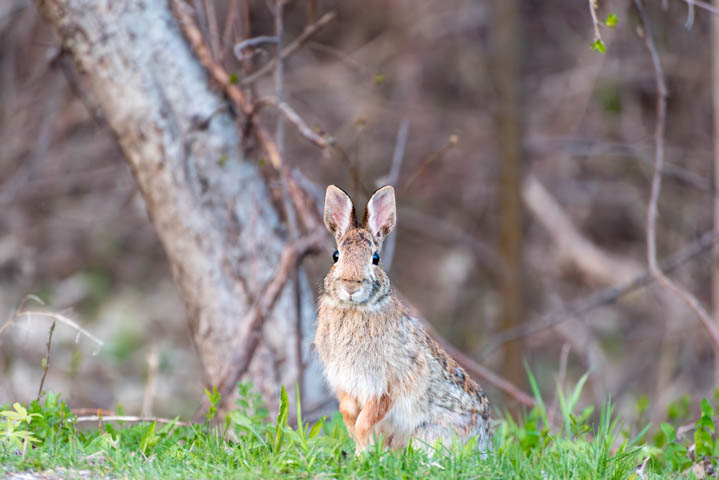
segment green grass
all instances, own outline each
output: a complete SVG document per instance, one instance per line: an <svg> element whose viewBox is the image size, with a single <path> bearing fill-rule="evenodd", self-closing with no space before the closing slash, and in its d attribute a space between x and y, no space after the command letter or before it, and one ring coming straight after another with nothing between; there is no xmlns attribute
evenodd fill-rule
<svg viewBox="0 0 719 480"><path fill-rule="evenodd" d="M705 400L695 434L682 443L672 425L664 423L650 443L646 440L648 426L632 437L616 417L609 401L596 413L590 408L575 412L581 385L569 392L560 392L557 426L549 427L547 412L530 373L530 380L540 404L518 422L507 416L493 426L493 449L483 459L473 444L435 445L433 453L411 447L394 453L375 447L360 456L354 456L354 446L338 415L312 424L302 422L301 411L297 410L298 426L293 429L288 423L290 405L283 388L279 416L270 422L258 395L246 384L238 385L240 396L236 408L219 427L209 423L186 426L153 423L131 424L104 423L102 428L82 428L59 396L47 393L42 403L0 407L0 478L10 472L53 470L69 477L87 476L113 478L434 478L598 479L694 478L691 468L695 463L688 447L696 442L696 451L705 465L716 464L715 432L712 407ZM636 470L649 457L642 476ZM208 391L209 398L216 405L219 398Z"/></svg>

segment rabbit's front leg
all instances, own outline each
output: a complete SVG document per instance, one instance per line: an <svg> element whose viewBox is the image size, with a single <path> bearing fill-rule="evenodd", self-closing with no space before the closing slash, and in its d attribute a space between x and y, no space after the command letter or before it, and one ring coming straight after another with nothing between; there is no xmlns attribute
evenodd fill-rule
<svg viewBox="0 0 719 480"><path fill-rule="evenodd" d="M375 425L383 419L392 406L392 398L386 393L380 397L370 400L363 405L359 414L355 425L356 447L356 453L360 453L366 449L369 438Z"/></svg>
<svg viewBox="0 0 719 480"><path fill-rule="evenodd" d="M338 396L339 404L339 409L346 427L352 439L356 441L355 425L360 411L360 405L352 396L345 392L340 391Z"/></svg>

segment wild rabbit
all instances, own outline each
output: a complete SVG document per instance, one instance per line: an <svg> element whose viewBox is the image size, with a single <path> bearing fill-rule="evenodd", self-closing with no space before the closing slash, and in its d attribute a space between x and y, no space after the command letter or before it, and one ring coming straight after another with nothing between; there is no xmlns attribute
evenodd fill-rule
<svg viewBox="0 0 719 480"><path fill-rule="evenodd" d="M338 243L333 256L334 263L325 278L318 302L318 321L315 344L328 381L338 398L340 411L359 452L365 450L375 435L383 435L385 444L392 448L402 448L412 437L413 445L432 446L438 438L446 445L455 437L465 442L472 436L478 436L478 448L484 452L488 449L489 407L485 393L469 376L427 333L392 290L388 276L382 269L379 255L383 241L395 227L396 213L394 189L390 186L382 187L373 194L367 204L362 224L358 223L352 201L346 192L331 184L326 191L323 221Z"/></svg>

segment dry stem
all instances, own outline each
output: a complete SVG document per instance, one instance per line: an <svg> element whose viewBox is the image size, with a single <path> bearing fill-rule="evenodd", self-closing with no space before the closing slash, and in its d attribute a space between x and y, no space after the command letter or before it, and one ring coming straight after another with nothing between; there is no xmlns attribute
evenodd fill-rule
<svg viewBox="0 0 719 480"><path fill-rule="evenodd" d="M650 272L646 272L626 283L615 287L610 287L593 293L568 303L566 308L547 314L519 327L505 330L497 334L482 350L482 356L486 356L508 341L525 336L531 335L573 318L579 317L600 306L611 303L629 293L653 283L656 279ZM719 239L719 235L710 230L704 234L697 240L665 260L661 264L661 270L668 272L673 270L712 247Z"/></svg>
<svg viewBox="0 0 719 480"><path fill-rule="evenodd" d="M664 159L664 138L666 122L666 101L668 92L660 60L653 40L650 23L641 0L635 0L635 4L639 12L644 29L644 40L654 68L657 91L657 118L654 136L655 146L655 160L647 218L646 232L647 244L647 254L650 273L661 285L675 294L688 306L694 311L707 331L717 350L719 350L719 330L709 314L702 306L695 296L674 282L666 276L658 265L656 247L656 220L658 208L658 201L661 189L662 172Z"/></svg>
<svg viewBox="0 0 719 480"><path fill-rule="evenodd" d="M46 377L49 367L50 360L51 344L54 331L56 326L56 322L54 320L49 331L49 335L47 345L47 351L46 355L43 360L42 369L43 367L43 373L39 387L37 396L37 400L39 403L42 393L42 391Z"/></svg>
<svg viewBox="0 0 719 480"><path fill-rule="evenodd" d="M280 58L285 59L294 53L308 40L329 23L336 18L336 12L332 11L325 14L315 22L304 29L303 33L298 36L292 43L285 48L281 50ZM252 74L240 81L240 85L245 86L250 84L262 77L271 73L277 67L277 60L272 58L268 63Z"/></svg>

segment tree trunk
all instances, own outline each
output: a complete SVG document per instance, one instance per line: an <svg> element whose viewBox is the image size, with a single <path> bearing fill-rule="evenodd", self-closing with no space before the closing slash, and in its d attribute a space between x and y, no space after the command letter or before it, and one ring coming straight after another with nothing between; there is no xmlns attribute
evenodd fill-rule
<svg viewBox="0 0 719 480"><path fill-rule="evenodd" d="M238 131L225 99L210 89L207 75L193 54L165 0L36 0L47 21L54 26L78 70L83 86L115 134L140 188L151 220L165 250L175 280L184 301L194 341L205 372L204 384L217 385L251 306L274 271L288 235L257 164L243 155ZM311 371L317 369L316 362L308 361L314 313L312 293L303 277L300 286L303 317L298 323L293 281L288 283L263 326L262 339L246 376L260 389L272 410L276 405L280 383L291 389L299 375L295 336L298 324L303 325L303 356ZM320 374L308 374L303 389L306 406L316 405L328 399Z"/></svg>
<svg viewBox="0 0 719 480"><path fill-rule="evenodd" d="M506 269L500 283L502 329L508 330L516 327L523 317L522 258L523 216L521 195L522 175L522 143L523 139L520 94L521 64L521 7L519 0L503 0L495 3L494 40L494 80L498 95L496 123L500 162L498 200L500 211L500 240L499 251ZM522 346L520 340L513 340L505 345L502 372L510 381L521 385L525 377L522 365Z"/></svg>

